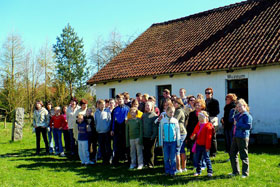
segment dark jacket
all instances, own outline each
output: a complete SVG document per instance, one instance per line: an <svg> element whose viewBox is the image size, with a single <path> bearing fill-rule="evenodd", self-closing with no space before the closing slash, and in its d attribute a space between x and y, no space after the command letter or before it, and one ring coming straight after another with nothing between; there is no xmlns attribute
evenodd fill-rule
<svg viewBox="0 0 280 187"><path fill-rule="evenodd" d="M213 98L209 99L207 99L205 100L206 104L206 110L209 114L210 117L216 117L220 112L219 108L219 104L218 100L217 100Z"/></svg>
<svg viewBox="0 0 280 187"><path fill-rule="evenodd" d="M190 140L190 138L198 122L198 118L196 114L196 110L195 110L189 114L189 116L187 128L187 140Z"/></svg>
<svg viewBox="0 0 280 187"><path fill-rule="evenodd" d="M224 129L229 130L231 130L233 125L233 123L230 119L230 113L231 109L235 108L236 104L235 106L235 102L231 102L230 104L226 105L225 104L224 110L224 114L223 118L224 124Z"/></svg>

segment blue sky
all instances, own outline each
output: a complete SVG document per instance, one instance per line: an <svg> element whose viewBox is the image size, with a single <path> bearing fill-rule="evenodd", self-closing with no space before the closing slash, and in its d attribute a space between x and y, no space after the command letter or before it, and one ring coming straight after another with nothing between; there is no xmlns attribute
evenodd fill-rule
<svg viewBox="0 0 280 187"><path fill-rule="evenodd" d="M239 2L242 0L141 0L137 1L127 0L41 0L0 0L0 16L1 20L0 29L0 44L2 44L9 33L14 32L20 34L26 47L37 51L47 40L51 44L56 44L56 37L60 35L64 27L69 23L75 30L79 37L83 38L86 52L88 53L94 44L97 38L101 37L106 40L112 31L116 30L121 34L123 39L133 35L140 34L150 27L153 23L157 23L179 18L211 9Z"/></svg>

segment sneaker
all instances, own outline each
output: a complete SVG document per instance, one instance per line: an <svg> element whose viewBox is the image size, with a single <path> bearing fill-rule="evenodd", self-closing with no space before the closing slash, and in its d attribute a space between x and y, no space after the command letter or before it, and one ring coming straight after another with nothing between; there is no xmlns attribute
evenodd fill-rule
<svg viewBox="0 0 280 187"><path fill-rule="evenodd" d="M131 164L129 169L134 169L136 167L132 165Z"/></svg>
<svg viewBox="0 0 280 187"><path fill-rule="evenodd" d="M137 168L137 170L139 170L143 169L143 165L139 165Z"/></svg>
<svg viewBox="0 0 280 187"><path fill-rule="evenodd" d="M212 177L214 175L212 173L208 173L207 175L208 177Z"/></svg>
<svg viewBox="0 0 280 187"><path fill-rule="evenodd" d="M239 175L240 174L231 173L227 174L232 177Z"/></svg>
<svg viewBox="0 0 280 187"><path fill-rule="evenodd" d="M187 169L186 168L181 171L183 172L187 172Z"/></svg>
<svg viewBox="0 0 280 187"><path fill-rule="evenodd" d="M205 170L206 168L207 167L202 167L201 170Z"/></svg>
<svg viewBox="0 0 280 187"><path fill-rule="evenodd" d="M243 175L242 174L242 178L247 178L249 176Z"/></svg>
<svg viewBox="0 0 280 187"><path fill-rule="evenodd" d="M96 163L93 161L89 161L88 164L90 165L94 165Z"/></svg>
<svg viewBox="0 0 280 187"><path fill-rule="evenodd" d="M176 168L175 174L182 173L182 170L181 169L177 170Z"/></svg>
<svg viewBox="0 0 280 187"><path fill-rule="evenodd" d="M60 157L65 157L66 156L63 151L61 154L60 152Z"/></svg>
<svg viewBox="0 0 280 187"><path fill-rule="evenodd" d="M199 173L194 173L194 176L199 176L201 174Z"/></svg>

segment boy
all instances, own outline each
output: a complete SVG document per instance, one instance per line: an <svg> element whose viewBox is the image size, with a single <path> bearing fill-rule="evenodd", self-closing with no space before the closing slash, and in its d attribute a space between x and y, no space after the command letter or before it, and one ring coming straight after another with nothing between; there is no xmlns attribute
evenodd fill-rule
<svg viewBox="0 0 280 187"><path fill-rule="evenodd" d="M88 147L88 136L87 123L84 119L83 113L79 113L77 117L78 133L78 151L82 166L83 165L94 164L94 162L90 161Z"/></svg>
<svg viewBox="0 0 280 187"><path fill-rule="evenodd" d="M175 175L176 167L176 148L180 146L180 130L179 126L178 121L177 119L173 117L175 112L175 108L173 106L169 106L166 111L167 116L163 118L160 122L159 131L159 145L164 147L163 148L164 154L164 158L165 174L168 175L173 176Z"/></svg>
<svg viewBox="0 0 280 187"><path fill-rule="evenodd" d="M52 130L55 143L55 155L61 155L59 156L64 157L65 155L63 150L62 141L62 131L64 127L65 129L66 124L67 124L64 118L61 114L61 110L60 107L55 107L54 110L55 115L51 118L49 125Z"/></svg>
<svg viewBox="0 0 280 187"><path fill-rule="evenodd" d="M137 113L137 109L136 107L132 107L130 110L131 118L126 123L126 146L129 147L130 145L130 150L131 162L130 169L134 169L136 166L136 156L138 159L138 165L137 169L141 170L143 167L143 162L142 143L143 130L142 126L141 119L140 119L136 117ZM137 157L136 155L137 152Z"/></svg>
<svg viewBox="0 0 280 187"><path fill-rule="evenodd" d="M95 124L96 126L96 130L98 134L98 143L100 147L100 151L103 159L103 164L109 164L109 160L111 155L111 148L110 135L109 133L110 129L111 117L111 113L107 110L105 110L105 101L103 100L98 100L97 105L98 109L96 111L94 115Z"/></svg>
<svg viewBox="0 0 280 187"><path fill-rule="evenodd" d="M125 153L127 153L127 157L129 157L128 154L129 154L127 150L126 151L125 141L126 143L125 136L125 121L127 118L127 116L129 109L125 104L124 106L124 96L120 94L119 94L116 96L118 105L112 112L111 129L111 136L113 136L114 146L114 153L113 164L115 165L119 164L119 160L121 159L125 160Z"/></svg>

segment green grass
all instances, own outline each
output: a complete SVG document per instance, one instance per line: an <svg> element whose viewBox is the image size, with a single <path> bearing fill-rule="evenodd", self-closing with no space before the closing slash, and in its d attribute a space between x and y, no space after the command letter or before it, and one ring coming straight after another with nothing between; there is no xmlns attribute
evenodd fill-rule
<svg viewBox="0 0 280 187"><path fill-rule="evenodd" d="M208 178L205 170L200 177L193 177L194 172L190 166L188 166L188 172L172 178L164 176L163 165L158 166L153 169L144 169L140 171L128 171L128 165L124 165L114 169L110 166L102 166L99 162L97 165L86 167L81 167L78 159L74 159L60 158L56 156L32 156L35 152L35 134L32 134L32 130L28 125L24 129L24 136L22 141L18 142L10 142L11 138L11 124L9 124L5 130L2 123L0 123L0 186L92 186L175 186L265 186L280 186L280 146L260 146L255 145L249 147L250 171L250 175L246 180L239 177L229 177L227 174L231 172L230 162L226 162L228 156L221 149L215 159L212 159L212 163L214 174L212 178ZM223 149L223 145L218 148ZM44 145L42 140L41 145Z"/></svg>

